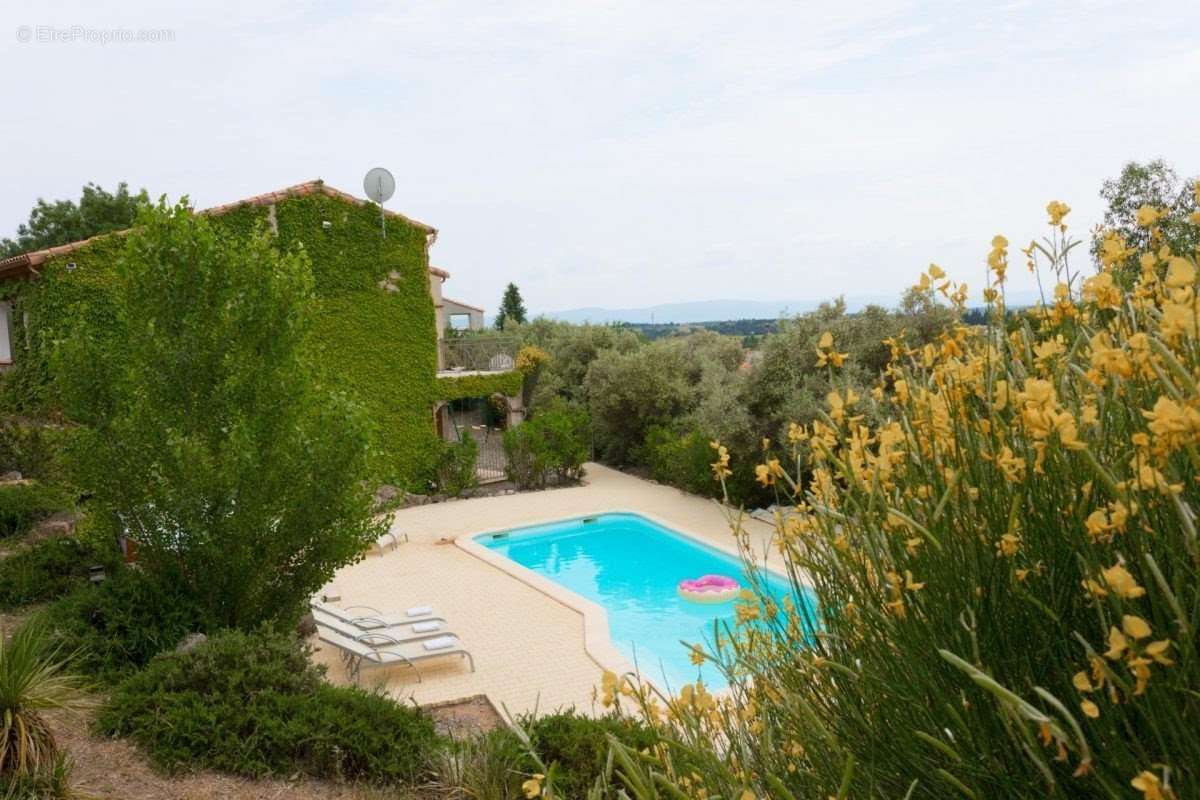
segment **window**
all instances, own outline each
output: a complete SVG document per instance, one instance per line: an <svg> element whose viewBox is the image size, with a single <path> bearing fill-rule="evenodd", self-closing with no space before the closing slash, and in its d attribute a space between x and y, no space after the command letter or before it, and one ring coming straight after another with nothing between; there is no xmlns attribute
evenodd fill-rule
<svg viewBox="0 0 1200 800"><path fill-rule="evenodd" d="M11 316L11 304L8 302L0 302L0 366L10 365L12 361L11 340L10 342L11 330L10 318Z"/></svg>

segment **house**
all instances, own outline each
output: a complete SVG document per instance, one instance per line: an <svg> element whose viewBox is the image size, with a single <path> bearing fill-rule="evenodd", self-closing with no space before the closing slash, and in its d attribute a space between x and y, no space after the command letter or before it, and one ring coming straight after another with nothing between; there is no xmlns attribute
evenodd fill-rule
<svg viewBox="0 0 1200 800"><path fill-rule="evenodd" d="M393 211L386 211L386 236L380 226L380 207L316 180L201 211L223 230L238 236L264 224L286 249L300 242L311 259L318 310L314 333L322 378L348 391L366 407L374 424L377 479L416 489L427 488L442 449L439 439L459 437L447 415L451 404L484 401L505 407L504 424L520 422L522 376L515 369L511 340L479 338L491 357L465 370L461 355L443 338L448 320L463 313L482 326L482 309L442 298L442 288L450 273L429 265L429 250L437 240L437 229ZM6 370L1 398L9 410L50 412L57 406L49 376L48 346L86 319L92 330L103 330L112 313L105 300L125 231L0 260L0 363Z"/></svg>
<svg viewBox="0 0 1200 800"><path fill-rule="evenodd" d="M441 317L444 321L441 329L480 331L484 328L484 309L479 307L467 304L447 297L443 297L443 311Z"/></svg>

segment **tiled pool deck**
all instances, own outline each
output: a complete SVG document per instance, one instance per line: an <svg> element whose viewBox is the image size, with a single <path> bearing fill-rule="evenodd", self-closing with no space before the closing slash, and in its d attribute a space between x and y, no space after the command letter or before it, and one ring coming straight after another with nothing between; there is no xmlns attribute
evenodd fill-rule
<svg viewBox="0 0 1200 800"><path fill-rule="evenodd" d="M724 512L716 503L626 475L597 464L589 464L583 486L420 506L396 511L391 530L410 539L382 556L375 554L340 572L330 586L345 605L366 604L393 613L417 605L432 605L475 657L475 673L456 657L421 662L421 682L405 667L363 668L362 686L382 685L396 698L428 704L485 693L496 707L516 714L537 709L544 712L571 705L590 712L593 692L604 668L619 668L625 662L607 643L606 624L594 614L583 614L574 596L562 597L554 583L516 578L485 556L494 554L466 541L477 533L531 525L578 516L617 511L635 512L731 552L737 552ZM329 647L318 642L317 660L328 665L331 681L345 682L339 661ZM768 545L772 526L747 518L745 524L759 553Z"/></svg>

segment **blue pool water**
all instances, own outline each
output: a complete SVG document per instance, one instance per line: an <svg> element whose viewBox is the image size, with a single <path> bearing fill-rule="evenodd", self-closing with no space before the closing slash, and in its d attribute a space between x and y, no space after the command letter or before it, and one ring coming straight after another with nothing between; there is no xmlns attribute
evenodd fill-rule
<svg viewBox="0 0 1200 800"><path fill-rule="evenodd" d="M747 585L743 562L688 537L633 514L614 513L477 536L476 542L606 608L612 643L637 666L642 675L657 683L664 680L672 690L701 678L711 688L724 688L725 681L713 664L693 665L683 642L711 644L714 620L734 623L734 603L700 604L681 599L676 590L680 581L708 574L728 575ZM770 572L762 574L767 589L778 601L793 591L788 581ZM802 601L815 608L815 600L806 593Z"/></svg>

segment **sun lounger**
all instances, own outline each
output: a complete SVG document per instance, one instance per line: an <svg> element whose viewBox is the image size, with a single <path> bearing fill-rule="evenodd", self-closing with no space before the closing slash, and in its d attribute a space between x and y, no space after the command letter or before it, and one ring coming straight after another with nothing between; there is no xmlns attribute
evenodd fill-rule
<svg viewBox="0 0 1200 800"><path fill-rule="evenodd" d="M352 624L363 630L383 629L414 625L426 622L436 622L446 625L446 619L435 615L432 606L416 606L398 614L385 614L370 606L358 605L342 607L331 603L313 600L310 604L310 608L314 613L320 611L338 620Z"/></svg>
<svg viewBox="0 0 1200 800"><path fill-rule="evenodd" d="M351 638L359 638L367 633L378 632L385 635L393 642L435 639L450 633L443 620L427 620L397 627L366 629L351 621L342 620L319 609L313 608L314 622L319 626L325 626Z"/></svg>
<svg viewBox="0 0 1200 800"><path fill-rule="evenodd" d="M318 635L322 641L336 648L342 655L348 678L358 683L362 666L391 666L402 664L413 668L420 682L422 678L415 662L454 655L467 658L472 673L476 670L472 656L461 644L457 637L447 634L430 644L430 640L397 642L383 632L364 633L358 638L350 637L326 625L318 624Z"/></svg>
<svg viewBox="0 0 1200 800"><path fill-rule="evenodd" d="M409 538L407 533L394 533L388 530L376 540L375 546L382 557L388 549L394 550L403 542L408 542Z"/></svg>

